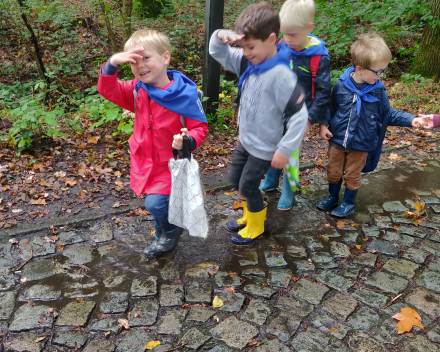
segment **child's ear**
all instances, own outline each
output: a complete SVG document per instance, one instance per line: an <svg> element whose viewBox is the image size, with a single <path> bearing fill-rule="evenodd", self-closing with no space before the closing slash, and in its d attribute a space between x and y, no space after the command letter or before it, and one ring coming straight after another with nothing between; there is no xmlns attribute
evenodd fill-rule
<svg viewBox="0 0 440 352"><path fill-rule="evenodd" d="M171 57L171 56L169 51L165 51L165 53L163 55L164 60L164 64L169 65Z"/></svg>
<svg viewBox="0 0 440 352"><path fill-rule="evenodd" d="M270 43L273 44L277 43L278 38L277 37L275 33L273 31L269 36Z"/></svg>
<svg viewBox="0 0 440 352"><path fill-rule="evenodd" d="M314 25L314 23L312 22L310 22L307 27L308 34L309 33L311 33L313 29Z"/></svg>
<svg viewBox="0 0 440 352"><path fill-rule="evenodd" d="M362 67L360 66L355 66L355 71L357 74L361 74L362 70Z"/></svg>

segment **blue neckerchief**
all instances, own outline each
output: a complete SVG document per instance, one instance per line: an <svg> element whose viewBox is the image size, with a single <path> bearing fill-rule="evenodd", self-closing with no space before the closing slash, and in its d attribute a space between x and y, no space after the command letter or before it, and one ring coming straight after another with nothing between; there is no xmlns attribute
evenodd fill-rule
<svg viewBox="0 0 440 352"><path fill-rule="evenodd" d="M308 35L316 39L321 43L318 45L312 45L300 51L297 51L293 49L285 43L284 39L282 39L280 44L278 45L282 48L288 52L290 57L294 57L296 59L297 56L329 56L329 54L324 42L320 39L316 37L311 34Z"/></svg>
<svg viewBox="0 0 440 352"><path fill-rule="evenodd" d="M135 90L137 91L141 88L147 92L150 98L160 105L186 118L203 122L207 122L205 114L197 93L197 87L195 83L179 71L172 70L168 70L166 74L175 81L165 89L161 89L151 85L138 81L135 86Z"/></svg>
<svg viewBox="0 0 440 352"><path fill-rule="evenodd" d="M249 61L247 68L244 72L239 79L238 87L240 92L243 83L249 74L254 74L258 75L278 65L284 65L290 69L289 64L289 57L286 51L282 50L278 50L277 54L273 57L256 66L252 65Z"/></svg>
<svg viewBox="0 0 440 352"><path fill-rule="evenodd" d="M340 79L346 88L348 88L351 92L356 93L358 97L357 102L357 113L359 117L360 115L361 105L361 101L364 100L368 102L374 102L379 101L379 99L367 93L371 92L384 86L380 79L374 84L369 84L365 83L360 91L358 90L352 81L350 75L354 71L354 67L352 66L347 68L341 76Z"/></svg>

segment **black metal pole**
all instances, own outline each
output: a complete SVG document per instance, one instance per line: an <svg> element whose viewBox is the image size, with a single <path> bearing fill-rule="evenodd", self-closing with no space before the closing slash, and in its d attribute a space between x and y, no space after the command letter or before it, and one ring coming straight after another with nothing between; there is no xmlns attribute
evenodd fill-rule
<svg viewBox="0 0 440 352"><path fill-rule="evenodd" d="M224 0L206 0L205 19L204 55L203 64L203 78L202 87L204 94L204 96L209 98L205 103L205 107L206 113L215 113L218 107L218 101L220 81L220 64L209 55L209 41L214 31L223 27L224 4Z"/></svg>

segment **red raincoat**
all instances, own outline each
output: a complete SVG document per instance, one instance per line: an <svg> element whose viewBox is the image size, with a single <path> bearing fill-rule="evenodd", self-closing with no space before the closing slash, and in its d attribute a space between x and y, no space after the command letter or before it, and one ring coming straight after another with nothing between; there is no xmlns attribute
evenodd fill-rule
<svg viewBox="0 0 440 352"><path fill-rule="evenodd" d="M147 92L140 88L136 100L136 108L133 133L129 140L131 159L130 186L137 196L143 193L169 195L171 191L171 176L168 166L168 161L173 158L172 149L173 136L180 133L180 129L183 128L179 115L158 104L154 100L149 101ZM100 74L98 85L98 90L101 95L110 101L127 110L134 112L134 97L133 93L137 80L124 81L117 81L117 74L111 75ZM204 141L208 132L208 127L207 123L185 118L186 127L198 146ZM171 81L164 89L174 83Z"/></svg>

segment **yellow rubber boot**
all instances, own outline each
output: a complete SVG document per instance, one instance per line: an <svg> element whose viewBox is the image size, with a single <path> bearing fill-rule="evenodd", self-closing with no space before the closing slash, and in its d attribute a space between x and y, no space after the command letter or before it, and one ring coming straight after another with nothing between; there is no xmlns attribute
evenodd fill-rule
<svg viewBox="0 0 440 352"><path fill-rule="evenodd" d="M243 217L237 220L232 220L228 222L226 226L228 231L235 232L236 232L244 228L247 224L247 215L248 211L247 207L247 203L244 199L240 199L243 207Z"/></svg>
<svg viewBox="0 0 440 352"><path fill-rule="evenodd" d="M248 211L247 214L247 225L243 229L236 233L231 237L231 242L235 245L239 246L243 246L248 244L254 241L260 237L264 234L264 223L266 218L267 206L261 211L256 213Z"/></svg>

